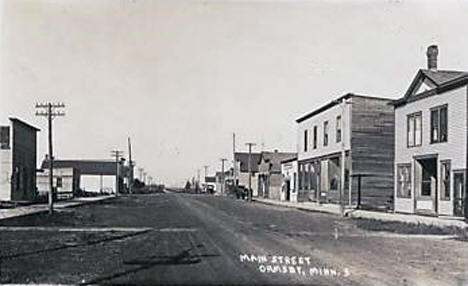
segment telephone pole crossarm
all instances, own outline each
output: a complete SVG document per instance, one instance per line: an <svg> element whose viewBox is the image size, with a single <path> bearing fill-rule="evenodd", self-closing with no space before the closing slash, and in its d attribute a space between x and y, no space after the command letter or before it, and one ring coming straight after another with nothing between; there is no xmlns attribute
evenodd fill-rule
<svg viewBox="0 0 468 286"><path fill-rule="evenodd" d="M46 103L36 103L35 108L43 110L36 110L35 116L42 116L47 118L48 122L48 140L49 174L49 196L48 194L49 213L52 214L53 212L53 205L55 190L54 192L53 175L53 167L54 163L53 148L53 144L52 121L54 117L61 116L65 116L65 112L56 109L60 108L64 108L65 106L64 102L58 103L54 103L48 102Z"/></svg>

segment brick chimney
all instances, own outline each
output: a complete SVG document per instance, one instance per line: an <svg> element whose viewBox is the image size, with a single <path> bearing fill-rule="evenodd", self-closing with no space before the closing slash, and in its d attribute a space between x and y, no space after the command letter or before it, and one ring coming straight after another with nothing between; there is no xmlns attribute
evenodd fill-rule
<svg viewBox="0 0 468 286"><path fill-rule="evenodd" d="M433 70L437 70L437 63L438 49L437 45L432 45L427 48L427 54L426 52L428 63L428 69Z"/></svg>

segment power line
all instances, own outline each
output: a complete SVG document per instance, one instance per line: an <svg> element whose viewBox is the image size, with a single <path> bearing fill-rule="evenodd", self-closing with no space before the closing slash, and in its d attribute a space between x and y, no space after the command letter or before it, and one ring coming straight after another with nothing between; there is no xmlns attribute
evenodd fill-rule
<svg viewBox="0 0 468 286"><path fill-rule="evenodd" d="M111 156L114 157L115 157L116 163L116 181L115 192L115 196L117 196L119 195L120 183L120 159L123 155L123 151L121 151L117 149L111 151Z"/></svg>
<svg viewBox="0 0 468 286"><path fill-rule="evenodd" d="M222 166L222 181L221 190L221 194L224 195L225 191L225 181L224 164L226 160L227 162L227 159L223 158L219 159L221 160Z"/></svg>
<svg viewBox="0 0 468 286"><path fill-rule="evenodd" d="M131 194L133 190L134 180L134 162L132 161L132 157L131 140L129 136L128 139L128 149L129 155L128 153L129 158L128 165L129 167L128 182L129 193Z"/></svg>
<svg viewBox="0 0 468 286"><path fill-rule="evenodd" d="M36 110L37 108L35 115L38 116L42 116L47 117L48 123L48 147L49 155L48 153L49 159L49 188L50 186L48 198L49 212L51 215L53 212L53 205L55 190L54 192L53 179L53 166L54 162L53 151L53 146L52 120L56 117L61 116L65 116L65 113L57 109L66 107L64 103L54 103L49 102L45 103L36 103Z"/></svg>
<svg viewBox="0 0 468 286"><path fill-rule="evenodd" d="M208 193L208 186L206 180L208 171L209 165L205 165L203 166L204 170L204 178L205 192Z"/></svg>
<svg viewBox="0 0 468 286"><path fill-rule="evenodd" d="M256 145L255 143L249 142L245 144L249 147L248 165L249 179L248 200L250 203L252 200L252 191L251 187L252 173L252 166L251 157L252 147Z"/></svg>

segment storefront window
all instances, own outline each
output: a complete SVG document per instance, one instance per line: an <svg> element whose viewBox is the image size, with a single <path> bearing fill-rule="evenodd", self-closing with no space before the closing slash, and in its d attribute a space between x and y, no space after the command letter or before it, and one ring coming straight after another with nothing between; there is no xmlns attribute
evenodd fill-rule
<svg viewBox="0 0 468 286"><path fill-rule="evenodd" d="M441 199L451 200L450 199L450 171L451 167L450 165L450 161L443 161L445 162L441 162Z"/></svg>
<svg viewBox="0 0 468 286"><path fill-rule="evenodd" d="M410 198L411 196L411 165L409 164L407 165L399 165L397 169L397 197L402 198Z"/></svg>

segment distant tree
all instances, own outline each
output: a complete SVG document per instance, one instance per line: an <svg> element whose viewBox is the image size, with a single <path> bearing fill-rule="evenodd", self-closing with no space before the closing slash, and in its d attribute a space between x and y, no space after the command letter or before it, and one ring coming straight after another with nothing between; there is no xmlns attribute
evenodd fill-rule
<svg viewBox="0 0 468 286"><path fill-rule="evenodd" d="M142 188L146 185L138 179L134 179L133 186L135 188L140 189L138 188Z"/></svg>
<svg viewBox="0 0 468 286"><path fill-rule="evenodd" d="M185 185L185 189L187 190L191 189L191 185L190 181L187 181Z"/></svg>

